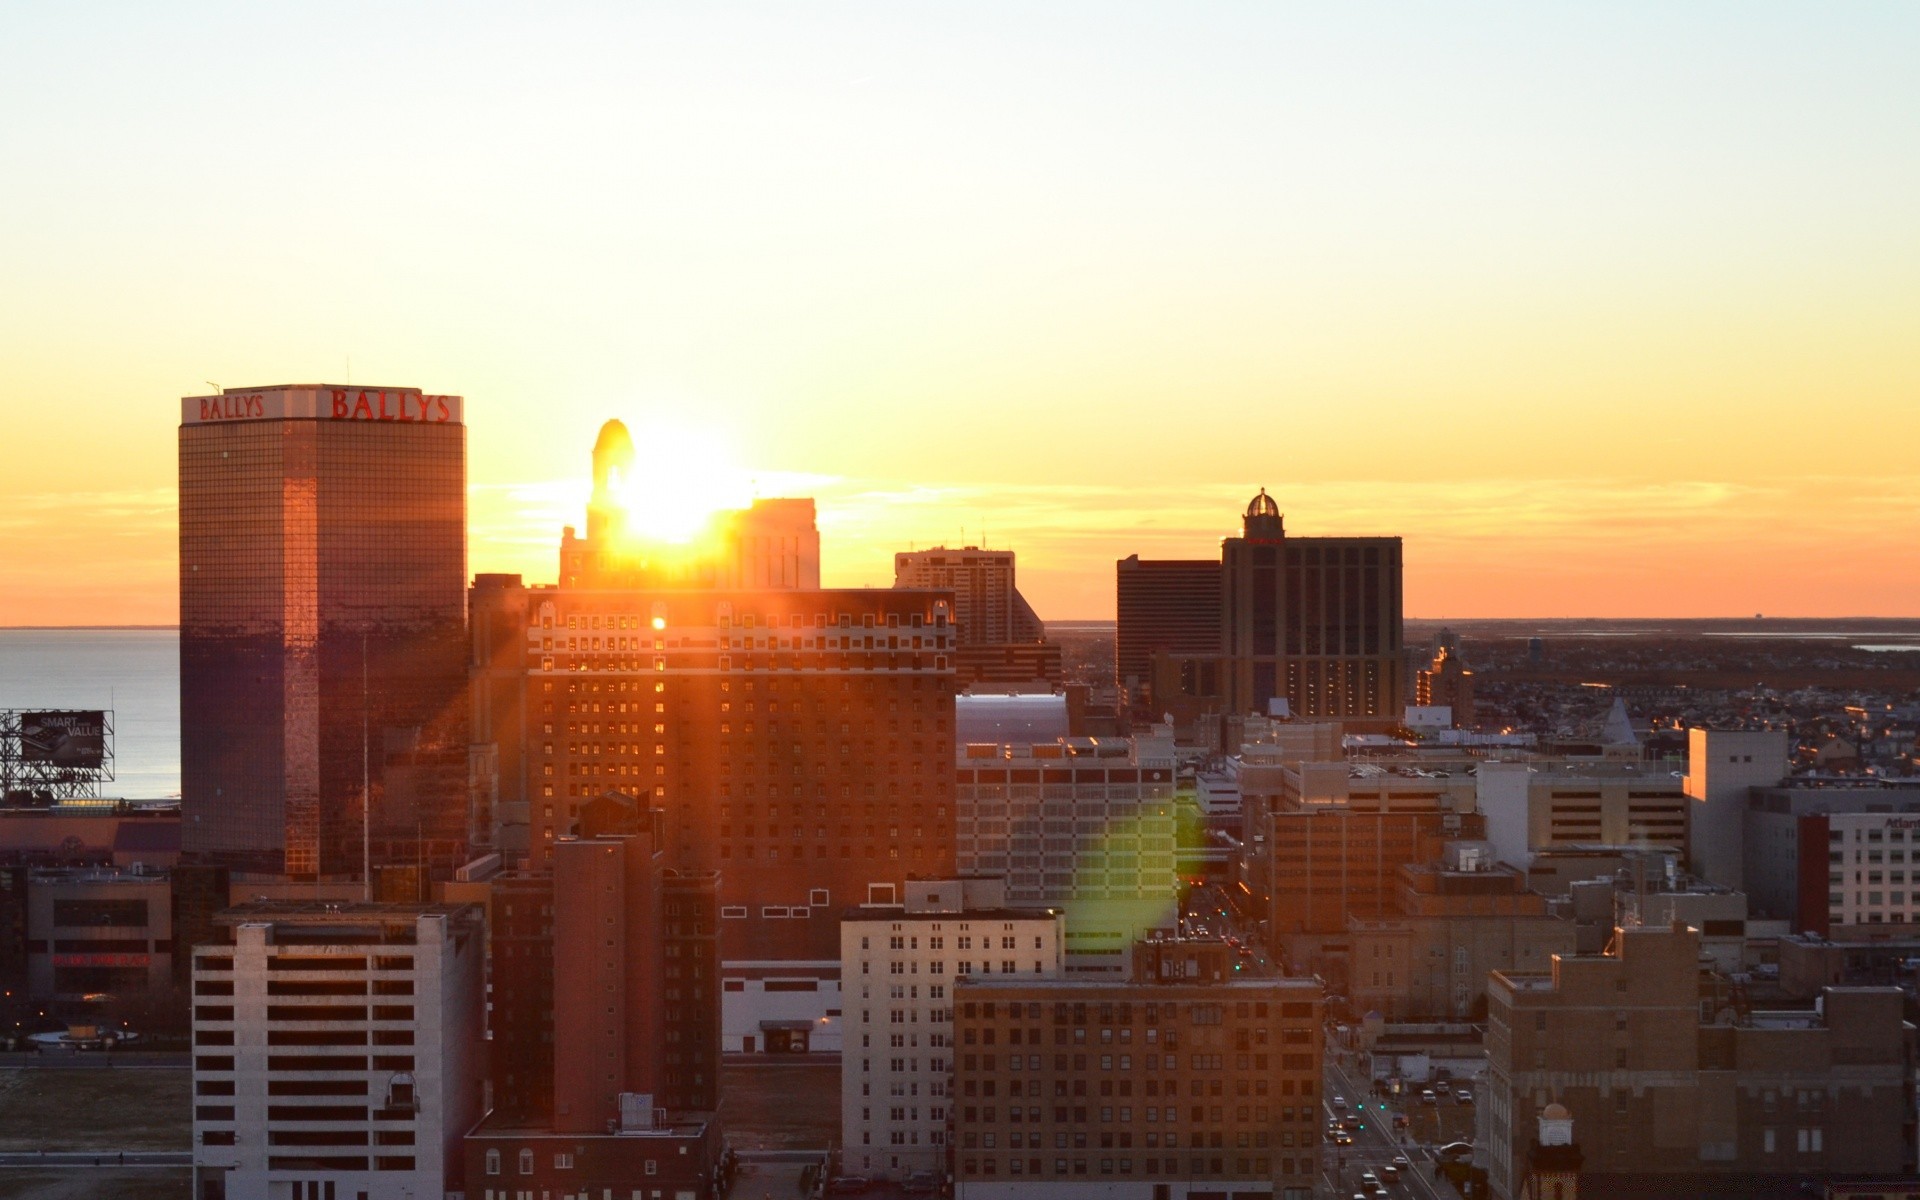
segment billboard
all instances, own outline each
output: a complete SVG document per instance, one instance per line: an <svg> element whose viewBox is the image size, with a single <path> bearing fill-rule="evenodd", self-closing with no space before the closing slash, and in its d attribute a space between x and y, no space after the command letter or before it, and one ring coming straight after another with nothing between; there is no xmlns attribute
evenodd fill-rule
<svg viewBox="0 0 1920 1200"><path fill-rule="evenodd" d="M49 711L20 713L21 760L26 762L48 764L60 768L97 769L103 767L105 754L105 715L102 710L84 711Z"/></svg>

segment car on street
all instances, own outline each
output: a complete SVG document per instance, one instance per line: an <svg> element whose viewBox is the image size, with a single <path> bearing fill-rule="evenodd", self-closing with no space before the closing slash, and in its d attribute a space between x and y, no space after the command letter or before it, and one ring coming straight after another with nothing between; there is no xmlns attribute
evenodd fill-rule
<svg viewBox="0 0 1920 1200"><path fill-rule="evenodd" d="M1406 1171L1410 1169L1411 1165L1410 1160L1405 1154L1394 1156L1391 1165L1400 1171Z"/></svg>
<svg viewBox="0 0 1920 1200"><path fill-rule="evenodd" d="M1397 1182L1400 1176L1399 1168L1391 1164L1381 1166L1378 1173L1381 1180L1386 1183Z"/></svg>
<svg viewBox="0 0 1920 1200"><path fill-rule="evenodd" d="M1454 1091L1454 1097L1457 1102L1463 1104L1471 1104L1473 1101L1473 1096L1470 1090L1463 1088L1459 1088Z"/></svg>
<svg viewBox="0 0 1920 1200"><path fill-rule="evenodd" d="M1346 1100L1343 1095L1336 1094L1331 1098L1330 1105L1335 1112L1345 1112L1348 1106Z"/></svg>
<svg viewBox="0 0 1920 1200"><path fill-rule="evenodd" d="M872 1187L872 1180L863 1176L839 1176L831 1180L827 1188L827 1195L851 1195L864 1193Z"/></svg>

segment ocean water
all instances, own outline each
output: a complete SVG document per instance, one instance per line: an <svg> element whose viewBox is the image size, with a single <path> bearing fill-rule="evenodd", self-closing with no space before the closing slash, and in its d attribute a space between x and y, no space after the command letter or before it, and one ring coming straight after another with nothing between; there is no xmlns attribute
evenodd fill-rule
<svg viewBox="0 0 1920 1200"><path fill-rule="evenodd" d="M177 797L180 791L180 718L178 632L172 629L0 629L0 708L100 709L113 711L114 781L101 784L101 796L143 800Z"/></svg>

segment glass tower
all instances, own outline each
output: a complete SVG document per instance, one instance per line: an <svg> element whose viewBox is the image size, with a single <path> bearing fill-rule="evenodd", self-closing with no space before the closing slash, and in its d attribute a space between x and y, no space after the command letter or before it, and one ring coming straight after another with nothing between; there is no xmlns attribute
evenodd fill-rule
<svg viewBox="0 0 1920 1200"><path fill-rule="evenodd" d="M288 385L185 398L179 435L183 851L207 861L304 878L358 878L364 850L375 867L411 867L442 876L461 861L467 848L467 717L465 703L465 434L460 397L424 395L418 389Z"/></svg>

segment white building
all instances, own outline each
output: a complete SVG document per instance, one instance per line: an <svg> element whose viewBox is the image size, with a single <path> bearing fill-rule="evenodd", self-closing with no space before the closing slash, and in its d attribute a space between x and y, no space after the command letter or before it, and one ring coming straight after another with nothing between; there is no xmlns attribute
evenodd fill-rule
<svg viewBox="0 0 1920 1200"><path fill-rule="evenodd" d="M956 770L956 869L961 875L1004 876L1009 904L1065 909L1069 969L1125 976L1127 947L1148 929L1173 925L1177 915L1175 760L1172 739L1076 738L1044 743L967 743L958 747Z"/></svg>
<svg viewBox="0 0 1920 1200"><path fill-rule="evenodd" d="M956 979L971 977L1058 978L1063 972L1064 923L1058 911L1007 907L1005 886L998 878L908 882L903 906L867 906L848 912L841 925L845 1037L842 1052L842 1173L900 1179L913 1172L944 1172L952 1029L951 987Z"/></svg>
<svg viewBox="0 0 1920 1200"><path fill-rule="evenodd" d="M1689 730L1688 770L1684 792L1691 801L1691 859L1694 873L1711 882L1735 889L1744 889L1744 824L1750 789L1778 784L1788 774L1791 739L1784 731L1728 731L1693 728Z"/></svg>
<svg viewBox="0 0 1920 1200"><path fill-rule="evenodd" d="M194 948L194 1166L200 1181L222 1180L223 1195L234 1200L423 1200L461 1191L462 1137L482 1113L485 932L481 910L471 905L306 904L263 902L228 911L218 921L232 930L232 943Z"/></svg>

